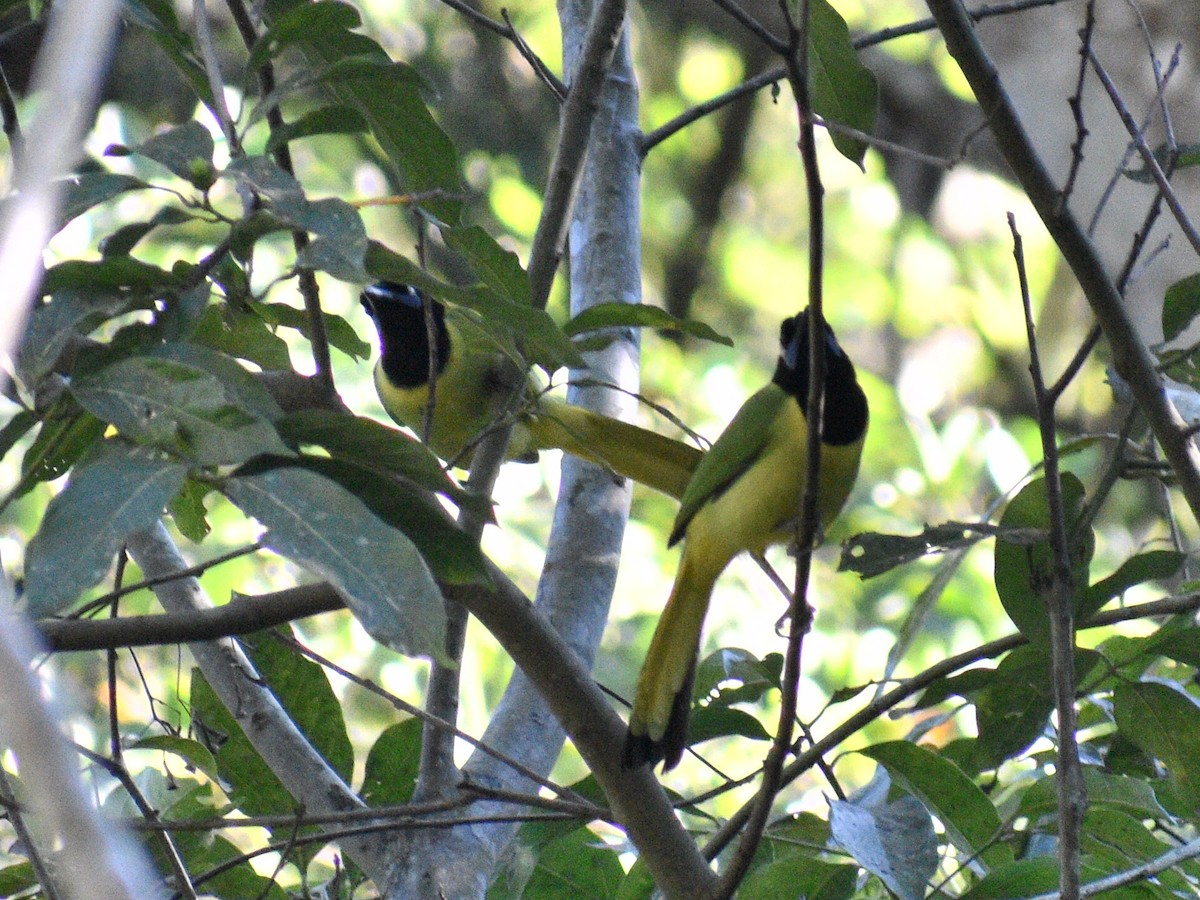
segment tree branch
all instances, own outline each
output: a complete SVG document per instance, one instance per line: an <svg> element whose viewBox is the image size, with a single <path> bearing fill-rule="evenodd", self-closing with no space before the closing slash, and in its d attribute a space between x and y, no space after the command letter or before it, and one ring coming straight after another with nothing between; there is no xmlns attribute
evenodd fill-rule
<svg viewBox="0 0 1200 900"><path fill-rule="evenodd" d="M240 725L250 742L293 797L309 811L321 814L361 808L363 804L298 729L235 640L226 639L188 644L193 658L220 700ZM127 545L129 554L148 577L163 576L187 567L162 524L130 536ZM342 844L346 852L380 885L386 884L390 845L385 835L358 837ZM193 614L212 606L196 579L171 580L155 588L155 595L168 612Z"/></svg>

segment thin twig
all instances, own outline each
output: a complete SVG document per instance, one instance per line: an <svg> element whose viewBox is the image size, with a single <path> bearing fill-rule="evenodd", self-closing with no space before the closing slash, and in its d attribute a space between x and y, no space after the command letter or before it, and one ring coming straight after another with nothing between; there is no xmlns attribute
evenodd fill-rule
<svg viewBox="0 0 1200 900"><path fill-rule="evenodd" d="M1089 48L1088 57L1101 82L1135 145L1148 171L1158 187L1168 207L1174 215L1177 223L1197 254L1200 255L1200 234L1184 209L1160 163L1146 141L1144 133L1139 128L1123 102L1115 85L1093 51Z"/></svg>
<svg viewBox="0 0 1200 900"><path fill-rule="evenodd" d="M784 56L788 55L790 51L789 44L773 35L766 27L745 10L734 0L715 0L716 5L724 10L776 54Z"/></svg>
<svg viewBox="0 0 1200 900"><path fill-rule="evenodd" d="M643 157L655 146L697 120L720 109L729 104L768 85L775 84L787 78L787 68L780 65L750 78L726 92L689 109L645 135L640 144ZM925 18L903 25L884 29L852 39L852 46L858 50L898 38L934 30L937 26L933 18ZM1019 0L1015 2L981 6L969 13L972 20L977 21L1034 8L1057 5L1075 0Z"/></svg>
<svg viewBox="0 0 1200 900"><path fill-rule="evenodd" d="M823 188L816 154L814 122L808 85L810 0L800 0L797 18L793 16L787 0L779 2L789 32L784 56L798 116L799 152L805 179L809 209L809 277L807 289L809 323L808 344L809 383L805 409L808 424L805 467L806 477L796 529L796 572L790 612L790 630L785 651L777 732L767 755L752 810L738 846L721 877L715 896L725 898L733 896L757 854L775 798L781 788L784 762L791 749L793 729L797 719L797 697L804 635L811 629L812 611L807 598L813 551L819 526L818 497L825 380L825 342L823 308L823 253L824 249Z"/></svg>
<svg viewBox="0 0 1200 900"><path fill-rule="evenodd" d="M1042 592L1049 614L1052 684L1058 724L1058 736L1056 762L1059 822L1057 854L1059 861L1059 887L1064 897L1077 898L1080 884L1080 851L1083 816L1088 802L1077 744L1075 700L1076 680L1074 663L1075 641L1074 610L1075 586L1060 473L1053 403L1048 396L1041 366L1023 251L1023 243L1013 213L1008 213L1008 222L1013 238L1013 252L1019 280L1030 358L1030 368L1041 436L1045 473L1044 480L1050 527L1049 542L1053 560L1050 582Z"/></svg>
<svg viewBox="0 0 1200 900"><path fill-rule="evenodd" d="M461 0L441 0L444 4L455 10L474 23L503 37L511 42L531 66L536 74L551 90L561 102L566 96L568 90L539 57L538 58L513 26L507 9L502 9L504 24L497 22Z"/></svg>
<svg viewBox="0 0 1200 900"><path fill-rule="evenodd" d="M108 759L79 744L74 744L76 751L103 769L120 783L147 823L157 823L161 821L157 812L142 793L140 789L123 764L118 761ZM162 850L175 874L179 892L189 900L199 900L182 857L171 835L164 831L159 831L159 838Z"/></svg>
<svg viewBox="0 0 1200 900"><path fill-rule="evenodd" d="M1074 185L1084 158L1083 147L1089 132L1084 120L1082 99L1087 69L1087 55L1091 48L1095 19L1094 0L1088 0L1084 28L1080 31L1081 44L1079 52L1079 65L1077 77L1076 89L1068 101L1076 127L1076 138L1071 147L1071 163L1067 178L1060 195L1060 210L1067 204L1073 191Z"/></svg>

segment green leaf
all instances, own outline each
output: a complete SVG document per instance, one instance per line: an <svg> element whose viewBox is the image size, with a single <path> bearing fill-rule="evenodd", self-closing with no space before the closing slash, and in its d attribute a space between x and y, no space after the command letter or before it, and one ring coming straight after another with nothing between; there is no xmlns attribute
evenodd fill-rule
<svg viewBox="0 0 1200 900"><path fill-rule="evenodd" d="M758 741L770 741L772 736L757 718L742 710L719 705L709 705L693 709L688 726L688 746L694 746L716 737L736 736Z"/></svg>
<svg viewBox="0 0 1200 900"><path fill-rule="evenodd" d="M741 900L777 900L784 897L802 897L806 900L849 900L854 896L859 866L827 863L799 853L794 854L754 869L749 873L737 895Z"/></svg>
<svg viewBox="0 0 1200 900"><path fill-rule="evenodd" d="M1111 575L1088 588L1077 610L1078 621L1085 622L1111 600L1121 595L1132 587L1152 581L1172 578L1180 571L1186 559L1185 555L1176 551L1158 550L1138 554L1128 559Z"/></svg>
<svg viewBox="0 0 1200 900"><path fill-rule="evenodd" d="M170 59L196 95L211 109L213 105L213 96L210 82L197 54L190 35L180 27L172 0L126 0L123 6L124 14L133 22L148 32Z"/></svg>
<svg viewBox="0 0 1200 900"><path fill-rule="evenodd" d="M287 414L276 422L280 435L290 444L297 446L315 445L324 449L334 457L368 466L377 470L405 478L433 492L442 494L460 506L468 507L481 514L486 513L491 522L489 502L465 491L448 475L428 448L402 431L369 418L324 410L310 409Z"/></svg>
<svg viewBox="0 0 1200 900"><path fill-rule="evenodd" d="M462 201L453 198L462 190L458 161L453 144L430 113L421 96L422 81L412 67L386 59L386 55L339 58L338 49L330 43L308 45L308 54L334 64L324 72L323 81L340 101L359 110L388 158L398 168L408 192L426 194L420 203L444 222L457 223Z"/></svg>
<svg viewBox="0 0 1200 900"><path fill-rule="evenodd" d="M1164 143L1156 147L1153 151L1153 155L1159 165L1165 171L1169 163L1173 151L1178 154L1174 166L1174 171L1200 164L1200 144L1190 143L1178 144L1173 148ZM1139 169L1127 169L1122 173L1128 178L1136 182L1147 184L1154 183L1155 179L1148 165L1144 161Z"/></svg>
<svg viewBox="0 0 1200 900"><path fill-rule="evenodd" d="M199 190L207 190L215 180L216 172L213 160L215 149L213 138L207 128L197 120L192 120L159 133L133 148L131 152L159 163L178 177L191 183Z"/></svg>
<svg viewBox="0 0 1200 900"><path fill-rule="evenodd" d="M192 341L236 358L246 359L267 370L291 370L291 361L287 344L256 312L231 304L214 304L206 307L189 336Z"/></svg>
<svg viewBox="0 0 1200 900"><path fill-rule="evenodd" d="M374 807L405 803L410 800L415 789L420 760L422 741L422 721L415 717L411 717L390 726L378 737L368 752L360 795L366 804Z"/></svg>
<svg viewBox="0 0 1200 900"><path fill-rule="evenodd" d="M83 410L72 397L67 396L54 405L48 413L37 436L22 459L22 476L12 493L14 497L20 497L38 482L55 480L63 475L101 440L106 427L105 423Z"/></svg>
<svg viewBox="0 0 1200 900"><path fill-rule="evenodd" d="M267 528L263 541L272 549L331 582L368 633L379 643L405 654L439 657L443 654L444 609L442 596L417 548L398 531L377 519L361 500L331 480L305 468L289 465L269 470L233 475L227 482L223 492L236 505Z"/></svg>
<svg viewBox="0 0 1200 900"><path fill-rule="evenodd" d="M727 346L733 346L733 340L717 332L703 321L678 319L658 307L645 304L632 304L611 302L594 305L575 316L564 326L564 332L571 337L594 330L610 328L651 328L668 331L677 331L702 340L710 341Z"/></svg>
<svg viewBox="0 0 1200 900"><path fill-rule="evenodd" d="M178 271L169 272L161 268L127 256L112 256L99 261L69 260L48 268L43 286L45 293L55 294L70 289L83 291L118 290L124 289L151 293L182 286L187 273Z"/></svg>
<svg viewBox="0 0 1200 900"><path fill-rule="evenodd" d="M151 188L150 184L135 176L105 172L89 172L64 178L62 204L58 217L56 231L92 208L130 191Z"/></svg>
<svg viewBox="0 0 1200 900"><path fill-rule="evenodd" d="M128 746L128 750L154 750L170 753L183 759L188 765L197 769L214 781L219 781L218 763L210 750L198 741L173 735L157 735L135 741Z"/></svg>
<svg viewBox="0 0 1200 900"><path fill-rule="evenodd" d="M30 862L21 862L0 869L0 896L7 897L13 897L36 886L39 882ZM16 854L16 848L9 852Z"/></svg>
<svg viewBox="0 0 1200 900"><path fill-rule="evenodd" d="M491 578L478 543L452 521L444 509L429 496L368 466L343 460L303 457L298 464L339 484L363 502L372 513L385 523L397 529L413 543L437 578L450 584L491 585Z"/></svg>
<svg viewBox="0 0 1200 900"><path fill-rule="evenodd" d="M860 61L851 41L848 28L844 20L827 0L813 0L810 6L809 41L810 46L809 69L813 111L823 118L869 134L873 130L878 103L878 84L873 74ZM867 146L864 141L830 129L830 135L835 146L843 156L862 166Z"/></svg>
<svg viewBox="0 0 1200 900"><path fill-rule="evenodd" d="M949 522L927 527L918 535L902 535L871 533L853 535L843 546L837 571L853 571L865 580L887 572L927 555L946 552L970 546L987 537L991 532L980 527L979 523Z"/></svg>
<svg viewBox="0 0 1200 900"><path fill-rule="evenodd" d="M864 868L881 879L888 888L902 900L923 900L927 884L937 870L938 860L937 840L929 813L916 798L907 795L888 803L889 780L884 770L878 770L876 776L868 786L847 801L831 801L830 824L832 839L847 852Z"/></svg>
<svg viewBox="0 0 1200 900"><path fill-rule="evenodd" d="M1200 809L1200 708L1190 696L1175 686L1157 682L1122 683L1118 684L1113 696L1113 714L1121 734L1139 748L1160 761L1169 778L1178 785L1194 809Z"/></svg>
<svg viewBox="0 0 1200 900"><path fill-rule="evenodd" d="M72 393L88 411L110 423L131 440L175 453L199 465L237 464L263 453L288 453L270 422L279 413L267 394L234 361L199 346L167 345L157 355L125 358L73 382Z"/></svg>
<svg viewBox="0 0 1200 900"><path fill-rule="evenodd" d="M284 48L297 44L304 44L315 35L326 35L336 31L346 33L363 25L360 14L354 7L342 2L315 2L296 6L292 9L271 17L270 27L256 42L247 60L245 69L249 73L254 73L270 60L280 55Z"/></svg>
<svg viewBox="0 0 1200 900"><path fill-rule="evenodd" d="M128 535L156 523L169 500L182 488L187 469L153 452L111 440L77 468L65 489L49 503L37 534L31 539L26 552L26 604L31 616L37 618L55 615L100 581L108 571Z"/></svg>
<svg viewBox="0 0 1200 900"><path fill-rule="evenodd" d="M185 224L195 221L200 218L175 207L163 207L148 221L129 224L118 229L101 238L98 245L102 255L106 257L129 254L140 241L158 227Z"/></svg>
<svg viewBox="0 0 1200 900"><path fill-rule="evenodd" d="M992 868L1012 860L1011 849L996 842L1002 828L1001 819L993 804L978 786L954 763L925 747L906 741L892 741L871 746L860 752L884 766L894 782L923 803L926 808L941 820L951 841L966 855L979 858Z"/></svg>
<svg viewBox="0 0 1200 900"><path fill-rule="evenodd" d="M325 312L323 318L326 330L326 336L331 346L356 359L364 360L370 357L371 345L359 338L357 333L343 317ZM252 305L252 309L266 321L272 325L293 328L312 341L311 320L306 311L281 303L260 303Z"/></svg>
<svg viewBox="0 0 1200 900"><path fill-rule="evenodd" d="M1200 311L1200 273L1195 273L1172 284L1166 289L1162 311L1162 328L1165 342L1174 341L1187 329Z"/></svg>
<svg viewBox="0 0 1200 900"><path fill-rule="evenodd" d="M1166 819L1167 814L1155 795L1152 787L1144 780L1108 772L1092 765L1084 765L1083 772L1089 807L1106 807L1125 811L1141 819ZM1041 778L1021 794L1018 810L1020 815L1034 819L1043 815L1057 815L1058 803L1058 784L1056 775L1050 774Z"/></svg>
<svg viewBox="0 0 1200 900"><path fill-rule="evenodd" d="M762 662L750 652L740 648L723 648L706 657L697 668L693 698L726 707L740 702L757 702L769 690L778 689L782 658L780 654L771 654ZM736 687L729 682L737 682Z"/></svg>
<svg viewBox="0 0 1200 900"><path fill-rule="evenodd" d="M988 687L975 697L978 738L975 749L983 768L994 768L1004 761L1020 754L1042 735L1054 706L1050 668L1050 652L1047 644L1022 646L1008 654L995 669ZM1075 666L1078 681L1082 681L1101 659L1095 651L1076 649Z"/></svg>
<svg viewBox="0 0 1200 900"><path fill-rule="evenodd" d="M527 274L515 253L502 247L487 231L478 226L455 227L443 226L440 231L448 247L468 260L477 276L498 295L511 303L529 307L532 303L530 287Z"/></svg>
<svg viewBox="0 0 1200 900"><path fill-rule="evenodd" d="M358 111L350 107L342 105L331 105L307 112L294 120L272 130L264 151L269 154L285 144L314 136L333 134L355 134L367 131L367 123Z"/></svg>
<svg viewBox="0 0 1200 900"><path fill-rule="evenodd" d="M40 378L52 371L64 350L73 339L86 335L108 320L129 310L132 305L130 298L91 289L72 289L57 292L47 303L40 304L33 309L16 359L17 373L26 384L32 387L36 385Z"/></svg>
<svg viewBox="0 0 1200 900"><path fill-rule="evenodd" d="M1059 883L1058 860L1052 856L1039 856L1020 860L1001 866L989 873L971 889L962 896L964 900L1018 900L1056 891Z"/></svg>
<svg viewBox="0 0 1200 900"><path fill-rule="evenodd" d="M281 169L268 156L236 158L223 173L269 202L271 212L288 227L311 232L314 238L297 259L297 266L316 268L328 272L338 279L352 282L369 280L362 264L368 245L365 227L357 210L345 201L335 198L312 201L307 198L299 181Z"/></svg>
<svg viewBox="0 0 1200 900"><path fill-rule="evenodd" d="M170 503L168 509L177 528L185 537L197 543L201 542L207 536L211 529L207 519L207 511L204 504L204 499L211 490L208 485L189 478L182 489Z"/></svg>
<svg viewBox="0 0 1200 900"><path fill-rule="evenodd" d="M521 896L549 900L583 900L587 898L606 900L616 893L625 875L616 851L607 846L587 828L577 828L548 845L538 857L536 866Z"/></svg>
<svg viewBox="0 0 1200 900"><path fill-rule="evenodd" d="M1048 640L1049 614L1047 604L1047 593L1052 582L1054 561L1048 536L1029 542L1029 531L1048 533L1051 526L1045 478L1038 478L1030 482L1010 501L1001 518L995 553L995 587L1006 613L1023 635L1033 642ZM1077 610L1086 592L1088 569L1095 546L1093 530L1089 526L1068 549L1076 596L1074 602ZM1067 535L1072 535L1084 512L1084 487L1077 477L1068 472L1061 476L1061 489Z"/></svg>

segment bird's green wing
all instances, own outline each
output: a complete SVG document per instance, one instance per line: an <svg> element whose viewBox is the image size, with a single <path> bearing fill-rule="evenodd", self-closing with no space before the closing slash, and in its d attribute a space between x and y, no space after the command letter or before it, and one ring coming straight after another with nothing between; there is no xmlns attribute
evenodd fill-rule
<svg viewBox="0 0 1200 900"><path fill-rule="evenodd" d="M770 436L771 425L783 404L790 399L784 391L773 383L758 391L746 401L709 451L702 458L686 488L669 541L669 547L681 539L690 521L708 500L718 496L744 472L762 452Z"/></svg>

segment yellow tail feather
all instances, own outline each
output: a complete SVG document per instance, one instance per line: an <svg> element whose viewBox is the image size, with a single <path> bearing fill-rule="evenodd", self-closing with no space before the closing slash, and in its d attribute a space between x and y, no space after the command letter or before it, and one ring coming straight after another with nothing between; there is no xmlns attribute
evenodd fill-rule
<svg viewBox="0 0 1200 900"><path fill-rule="evenodd" d="M685 549L673 589L658 623L639 678L622 759L625 768L635 768L647 762L664 761L664 770L672 769L680 760L686 746L692 690L703 624L718 571L713 573L710 566L695 563Z"/></svg>
<svg viewBox="0 0 1200 900"><path fill-rule="evenodd" d="M556 448L604 467L676 498L681 498L694 470L704 453L699 449L649 430L583 409L552 398L543 400L539 408L522 423L539 449Z"/></svg>

